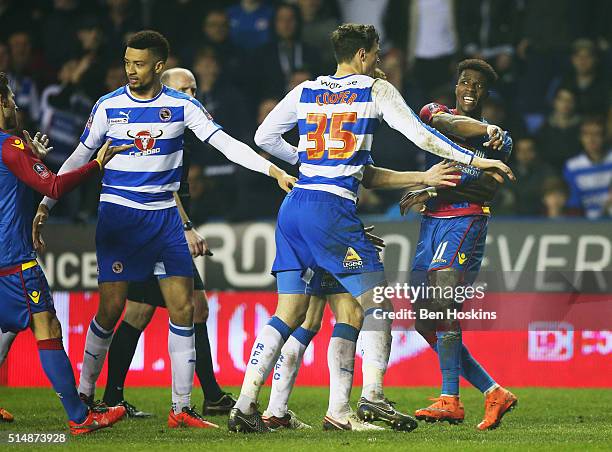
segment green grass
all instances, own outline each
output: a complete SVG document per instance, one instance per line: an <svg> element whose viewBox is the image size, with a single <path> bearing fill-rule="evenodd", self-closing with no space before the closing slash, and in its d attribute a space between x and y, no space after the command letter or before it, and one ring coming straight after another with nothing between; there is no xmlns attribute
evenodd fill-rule
<svg viewBox="0 0 612 452"><path fill-rule="evenodd" d="M483 410L482 396L474 390L462 389L462 397L466 410L466 423L457 426L421 423L418 429L410 433L401 433L390 431L374 433L325 432L320 428L327 402L327 390L323 388L297 388L290 405L303 419L315 427L310 431L286 431L265 435L248 435L228 433L225 417L210 418L222 427L217 430L171 430L166 427L169 388L134 388L128 390L129 400L142 409L155 412L156 417L149 420L126 420L109 429L88 436L70 438L65 446L43 446L63 450L101 450L108 452L127 450L139 451L244 450L272 452L340 450L344 451L371 450L416 450L460 452L466 450L612 450L612 391L604 389L579 390L522 388L514 391L520 399L518 408L505 417L501 426L496 431L480 432L474 428L481 418ZM8 432L29 433L51 431L67 431L63 412L57 399L49 389L2 388L0 390L0 404L12 412L17 420L12 424L0 424L0 438ZM435 393L434 388L387 388L387 395L402 408L411 411L427 402L427 398ZM0 444L0 451L16 450L20 447ZM197 388L193 401L201 406L201 393ZM261 400L267 401L267 387ZM355 399L359 392L358 388L353 391Z"/></svg>

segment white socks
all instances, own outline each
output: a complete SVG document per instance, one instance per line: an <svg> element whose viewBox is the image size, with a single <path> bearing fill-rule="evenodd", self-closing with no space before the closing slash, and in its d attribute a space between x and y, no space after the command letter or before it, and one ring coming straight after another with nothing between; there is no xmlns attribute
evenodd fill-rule
<svg viewBox="0 0 612 452"><path fill-rule="evenodd" d="M195 343L195 339L193 325L189 326L179 326L169 323L168 346L168 351L170 356L172 372L172 407L175 413L180 413L184 407L190 407L196 358Z"/></svg>
<svg viewBox="0 0 612 452"><path fill-rule="evenodd" d="M327 415L334 419L341 420L347 417L351 413L350 404L350 396L353 380L355 355L357 338L359 334L359 330L348 324L342 323L335 324L328 348L328 364L330 376L330 386L329 403Z"/></svg>
<svg viewBox="0 0 612 452"><path fill-rule="evenodd" d="M106 356L112 340L113 330L106 330L99 325L94 317L91 322L87 332L86 340L83 359L79 382L78 392L93 398L95 391L95 385L104 364Z"/></svg>
<svg viewBox="0 0 612 452"><path fill-rule="evenodd" d="M362 366L363 376L363 385L361 397L363 397L370 401L381 401L384 399L383 382L389 359L391 348L392 335L391 334L391 320L387 319L377 319L373 315L375 311L382 312L382 308L371 308L366 311L363 325L361 333L362 354L363 358ZM376 316L381 317L378 313Z"/></svg>
<svg viewBox="0 0 612 452"><path fill-rule="evenodd" d="M273 316L268 323L262 329L259 333L254 343L248 362L240 395L235 407L245 414L251 414L254 410L261 387L269 375L281 352L281 348L291 333L290 327L277 317Z"/></svg>
<svg viewBox="0 0 612 452"><path fill-rule="evenodd" d="M275 366L269 403L266 411L266 415L275 416L280 418L286 415L288 410L288 400L291 394L306 348L316 333L317 332L298 327L291 335L284 345L281 350L281 354Z"/></svg>
<svg viewBox="0 0 612 452"><path fill-rule="evenodd" d="M11 346L17 334L17 333L6 331L8 332L4 332L0 331L0 367L5 360L7 356Z"/></svg>

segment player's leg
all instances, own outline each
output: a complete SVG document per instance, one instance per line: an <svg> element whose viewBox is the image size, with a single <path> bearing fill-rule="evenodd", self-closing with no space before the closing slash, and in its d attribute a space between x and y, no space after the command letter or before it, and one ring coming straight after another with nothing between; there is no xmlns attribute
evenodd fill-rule
<svg viewBox="0 0 612 452"><path fill-rule="evenodd" d="M4 332L0 331L0 368L5 360L7 356L11 346L16 336L16 333L8 331ZM0 407L0 422L14 422L14 416L4 408Z"/></svg>
<svg viewBox="0 0 612 452"><path fill-rule="evenodd" d="M160 230L165 230L164 211L149 211L134 209L106 202L100 202L96 232L96 249L99 272L98 277L100 300L97 312L88 329L78 391L92 404L96 381L101 371L112 340L114 329L124 309L128 288L128 281L144 281L152 275L156 257L159 253L160 239Z"/></svg>
<svg viewBox="0 0 612 452"><path fill-rule="evenodd" d="M217 383L214 371L212 356L211 346L207 328L207 321L209 313L208 301L204 288L204 284L194 264L193 263L194 287L194 296L193 300L194 308L194 324L196 356L196 374L200 382L204 395L204 401L202 411L204 415L211 414L227 414L235 404L235 399L228 393L223 391Z"/></svg>
<svg viewBox="0 0 612 452"><path fill-rule="evenodd" d="M4 331L0 330L0 367L3 364L7 356L11 346L14 341L16 337L17 333L10 331Z"/></svg>
<svg viewBox="0 0 612 452"><path fill-rule="evenodd" d="M108 377L103 399L108 406L121 405L125 407L127 418L147 418L153 414L141 411L125 400L124 393L125 380L137 346L142 331L146 328L155 312L156 306L163 305L163 300L156 277L147 281L131 283L129 285L126 307L123 319L116 330L110 346L108 360Z"/></svg>
<svg viewBox="0 0 612 452"><path fill-rule="evenodd" d="M80 375L78 391L92 405L95 391L95 385L104 364L107 353L111 343L114 329L123 311L128 287L128 283L124 281L116 281L99 283L99 290L100 300L97 312L90 324L87 332L82 366Z"/></svg>
<svg viewBox="0 0 612 452"><path fill-rule="evenodd" d="M115 407L94 412L84 404L76 390L73 370L63 346L61 325L56 317L50 290L46 279L39 266L35 266L22 270L19 275L23 309L28 312L29 324L37 342L41 364L46 375L59 397L68 417L72 434L83 434L112 425L125 415L124 407ZM23 300L24 291L30 299Z"/></svg>
<svg viewBox="0 0 612 452"><path fill-rule="evenodd" d="M299 327L295 329L283 346L280 357L275 365L269 402L268 406L263 415L263 419L267 426L273 429L279 428L302 429L311 427L298 419L294 414L288 410L288 401L292 392L305 351L312 339L320 329L326 303L326 299L319 296L311 296L305 320Z"/></svg>
<svg viewBox="0 0 612 452"><path fill-rule="evenodd" d="M348 293L329 295L328 300L336 320L328 348L328 364L330 379L330 388L328 408L323 423L323 429L328 430L351 430L355 431L370 430L382 430L382 428L362 421L355 415L350 406L350 393L352 389L356 348L357 341L363 320L363 310L354 298Z"/></svg>
<svg viewBox="0 0 612 452"><path fill-rule="evenodd" d="M235 406L241 413L247 415L255 413L258 396L261 388L279 358L282 347L293 331L303 323L308 308L310 296L303 294L295 294L279 293L277 308L274 315L258 334L251 351L240 395Z"/></svg>

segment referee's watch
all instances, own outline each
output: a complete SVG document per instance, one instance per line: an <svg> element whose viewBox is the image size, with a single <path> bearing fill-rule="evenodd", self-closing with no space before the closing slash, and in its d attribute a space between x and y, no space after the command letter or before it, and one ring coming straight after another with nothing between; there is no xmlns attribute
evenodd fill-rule
<svg viewBox="0 0 612 452"><path fill-rule="evenodd" d="M189 220L183 224L183 227L184 231L189 231L193 229L194 228L193 223Z"/></svg>

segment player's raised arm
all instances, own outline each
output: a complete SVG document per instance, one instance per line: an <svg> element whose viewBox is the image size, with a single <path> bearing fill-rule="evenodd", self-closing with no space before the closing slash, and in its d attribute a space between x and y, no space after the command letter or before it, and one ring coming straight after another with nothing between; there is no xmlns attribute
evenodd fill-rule
<svg viewBox="0 0 612 452"><path fill-rule="evenodd" d="M371 165L367 165L364 169L362 184L366 189L400 189L408 187L423 186L438 186L455 187L457 181L462 177L457 174L457 170L452 162L440 162L424 172L408 171L396 171Z"/></svg>
<svg viewBox="0 0 612 452"><path fill-rule="evenodd" d="M373 85L372 90L373 99L384 120L393 128L397 130L422 149L444 158L467 164L483 169L494 169L502 172L512 179L515 177L509 167L499 160L488 159L475 156L474 153L457 145L434 129L425 125L409 107L395 87L385 80L378 79Z"/></svg>
<svg viewBox="0 0 612 452"><path fill-rule="evenodd" d="M299 159L298 150L284 139L282 135L293 128L297 122L297 105L299 101L299 94L301 91L301 84L286 95L273 109L266 117L255 133L254 139L256 144L265 151L278 158L292 164L296 164Z"/></svg>
<svg viewBox="0 0 612 452"><path fill-rule="evenodd" d="M221 127L213 121L211 117L200 103L194 99L186 104L185 111L185 123L187 127L191 129L200 140L207 142L221 152L231 161L246 168L275 178L282 189L287 192L291 190L296 179L285 172L272 163L261 156L247 145L235 139L223 131Z"/></svg>
<svg viewBox="0 0 612 452"><path fill-rule="evenodd" d="M420 110L419 115L420 119L426 124L447 135L462 138L469 138L487 135L490 140L483 145L488 146L495 150L504 150L511 145L512 141L508 133L504 131L498 126L492 124L488 124L467 116L451 114L446 106L435 103L431 103L426 105Z"/></svg>

